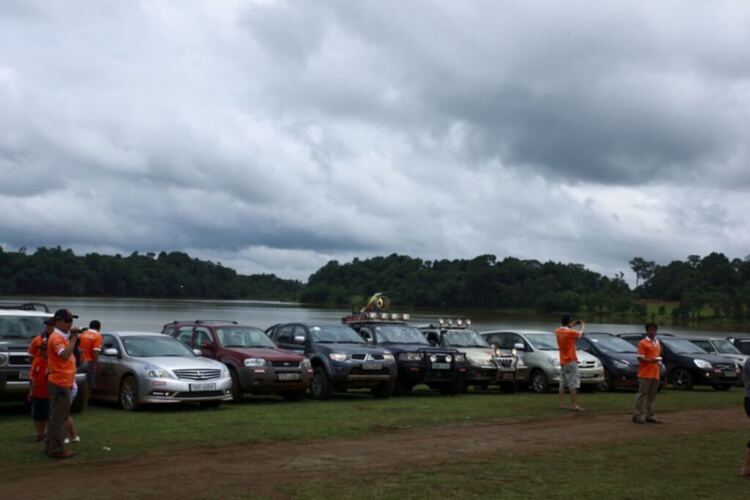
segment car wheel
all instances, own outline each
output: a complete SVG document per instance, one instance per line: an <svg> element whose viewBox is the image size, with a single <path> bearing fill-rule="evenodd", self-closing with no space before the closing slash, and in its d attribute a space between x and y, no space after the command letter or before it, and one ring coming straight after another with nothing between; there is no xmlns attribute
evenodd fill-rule
<svg viewBox="0 0 750 500"><path fill-rule="evenodd" d="M201 406L205 407L206 408L213 408L215 409L220 407L222 402L223 401L203 401L205 402L201 402Z"/></svg>
<svg viewBox="0 0 750 500"><path fill-rule="evenodd" d="M721 384L716 384L712 386L715 390L720 391L727 391L731 389L731 385Z"/></svg>
<svg viewBox="0 0 750 500"><path fill-rule="evenodd" d="M299 401L303 399L306 393L305 390L299 390L301 391L297 391L287 392L282 394L283 399L287 401Z"/></svg>
<svg viewBox="0 0 750 500"><path fill-rule="evenodd" d="M124 410L131 411L137 410L139 406L137 384L135 377L129 375L124 377L120 385L119 401L120 405Z"/></svg>
<svg viewBox="0 0 750 500"><path fill-rule="evenodd" d="M533 391L537 393L546 393L550 391L550 387L547 375L541 370L535 370L531 377L531 386Z"/></svg>
<svg viewBox="0 0 750 500"><path fill-rule="evenodd" d="M603 371L604 381L600 384L602 392L603 391L615 392L615 387L612 381L610 372L606 369Z"/></svg>
<svg viewBox="0 0 750 500"><path fill-rule="evenodd" d="M692 376L688 370L684 368L677 368L672 371L671 378L671 382L675 389L680 390L692 390L693 384Z"/></svg>
<svg viewBox="0 0 750 500"><path fill-rule="evenodd" d="M314 369L314 373L311 388L311 394L314 399L320 399L318 400L328 399L333 395L333 385L329 380L325 369L321 366L316 366Z"/></svg>
<svg viewBox="0 0 750 500"><path fill-rule="evenodd" d="M231 368L229 369L231 380L231 394L233 403L237 403L242 401L244 394L240 385L239 377L235 369Z"/></svg>
<svg viewBox="0 0 750 500"><path fill-rule="evenodd" d="M377 398L381 398L383 399L391 397L393 395L395 386L395 380L388 380L390 381L381 384L375 387L371 390L373 396Z"/></svg>
<svg viewBox="0 0 750 500"><path fill-rule="evenodd" d="M86 407L86 400L85 395L87 388L86 383L83 383L78 386L78 392L76 396L71 405L70 410L71 413L79 413L83 412Z"/></svg>

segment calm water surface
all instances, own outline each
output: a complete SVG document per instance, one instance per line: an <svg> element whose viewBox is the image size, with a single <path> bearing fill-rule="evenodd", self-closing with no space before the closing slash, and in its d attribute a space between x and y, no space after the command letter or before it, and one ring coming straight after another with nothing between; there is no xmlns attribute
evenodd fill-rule
<svg viewBox="0 0 750 500"><path fill-rule="evenodd" d="M126 330L161 331L163 325L174 320L213 319L234 320L240 323L265 328L278 322L294 322L339 323L341 318L350 312L345 309L311 308L292 303L238 300L133 299L45 297L3 297L2 302L44 302L53 310L65 306L80 316L76 324L86 326L91 319L98 319L103 323L103 331ZM426 323L439 317L470 317L478 331L505 328L542 330L551 331L558 325L554 318L534 319L519 319L484 311L480 313L473 311L464 312L453 310L443 315L436 311L410 311L394 309L398 312L411 312L413 323ZM721 331L697 328L664 326L659 329L688 336L715 335L724 337L735 333L740 334L750 331L726 330ZM587 322L587 330L617 333L643 331L642 324L616 324Z"/></svg>

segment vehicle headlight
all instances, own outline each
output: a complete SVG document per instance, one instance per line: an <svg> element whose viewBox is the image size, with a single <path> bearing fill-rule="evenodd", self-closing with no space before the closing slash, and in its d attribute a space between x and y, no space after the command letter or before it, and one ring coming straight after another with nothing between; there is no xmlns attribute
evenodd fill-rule
<svg viewBox="0 0 750 500"><path fill-rule="evenodd" d="M555 357L556 358L548 358L548 362L552 365L559 368L561 366L559 358Z"/></svg>
<svg viewBox="0 0 750 500"><path fill-rule="evenodd" d="M347 354L341 353L330 353L329 356L331 360L336 361L342 362L347 360Z"/></svg>
<svg viewBox="0 0 750 500"><path fill-rule="evenodd" d="M518 351L515 347L513 349L512 347L511 353L513 357L514 355L514 357L518 355Z"/></svg>
<svg viewBox="0 0 750 500"><path fill-rule="evenodd" d="M229 371L227 367L223 365L222 366L220 373L220 377L223 378L229 377Z"/></svg>
<svg viewBox="0 0 750 500"><path fill-rule="evenodd" d="M399 354L399 358L400 360L411 361L420 361L424 358L422 353L403 352Z"/></svg>
<svg viewBox="0 0 750 500"><path fill-rule="evenodd" d="M267 361L265 359L261 358L246 358L244 361L244 365L247 367L264 367L267 365Z"/></svg>
<svg viewBox="0 0 750 500"><path fill-rule="evenodd" d="M433 354L433 355L430 356L430 361L434 363L435 362L437 361L437 356Z"/></svg>
<svg viewBox="0 0 750 500"><path fill-rule="evenodd" d="M169 372L170 371L160 368L147 369L146 374L148 378L159 379L169 378L170 379L175 377Z"/></svg>
<svg viewBox="0 0 750 500"><path fill-rule="evenodd" d="M485 363L479 358L475 358L469 357L468 360L470 365L476 367L480 367Z"/></svg>
<svg viewBox="0 0 750 500"><path fill-rule="evenodd" d="M310 369L312 365L311 364L310 360L306 358L301 363L301 368L306 369Z"/></svg>
<svg viewBox="0 0 750 500"><path fill-rule="evenodd" d="M465 361L466 359L464 355L462 354L457 354L454 356L455 362L460 363L466 362ZM450 361L450 356L446 356L446 361Z"/></svg>
<svg viewBox="0 0 750 500"><path fill-rule="evenodd" d="M614 360L613 363L616 368L623 370L627 370L630 366L630 364L625 361Z"/></svg>
<svg viewBox="0 0 750 500"><path fill-rule="evenodd" d="M453 359L451 355L446 355L445 357L445 361L448 363L450 363L452 360Z"/></svg>
<svg viewBox="0 0 750 500"><path fill-rule="evenodd" d="M0 353L0 366L3 366L7 364L9 359L9 355L7 353L1 352Z"/></svg>
<svg viewBox="0 0 750 500"><path fill-rule="evenodd" d="M705 360L699 359L695 359L694 362L696 366L702 369L706 369L707 370L712 368L712 364L709 362Z"/></svg>
<svg viewBox="0 0 750 500"><path fill-rule="evenodd" d="M384 355L383 353L383 359L388 362L394 362L395 360L395 358L393 354L389 353L385 353Z"/></svg>

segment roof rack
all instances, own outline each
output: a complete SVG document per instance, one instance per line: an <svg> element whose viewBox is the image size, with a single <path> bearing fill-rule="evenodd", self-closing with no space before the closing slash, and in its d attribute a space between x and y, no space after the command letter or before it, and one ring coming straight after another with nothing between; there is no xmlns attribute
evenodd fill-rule
<svg viewBox="0 0 750 500"><path fill-rule="evenodd" d="M377 312L363 312L361 313L355 313L342 318L342 323L344 324L367 323L365 322L374 323L383 323L385 322L402 324L411 319L410 314L406 313L401 314L397 313Z"/></svg>
<svg viewBox="0 0 750 500"><path fill-rule="evenodd" d="M33 302L29 302L27 303L18 304L16 303L0 303L0 309L14 309L28 311L43 311L49 313L50 311L47 305L43 303Z"/></svg>

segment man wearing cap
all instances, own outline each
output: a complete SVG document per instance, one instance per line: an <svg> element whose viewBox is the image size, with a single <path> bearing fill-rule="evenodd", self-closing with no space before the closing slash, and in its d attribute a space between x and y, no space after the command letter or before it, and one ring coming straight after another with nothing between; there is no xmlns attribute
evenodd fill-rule
<svg viewBox="0 0 750 500"><path fill-rule="evenodd" d="M81 353L81 360L86 369L86 378L87 382L85 388L84 401L84 405L88 404L91 391L95 386L95 367L102 344L102 337L100 333L101 326L101 322L97 320L92 320L87 330L80 334L79 341L79 345Z"/></svg>
<svg viewBox="0 0 750 500"><path fill-rule="evenodd" d="M66 309L60 309L54 313L55 328L49 337L47 344L48 370L48 387L50 411L45 453L52 458L71 458L75 453L64 448L65 427L70 411L70 393L75 381L76 367L75 357L73 353L78 340L78 330L71 328L74 319L78 317Z"/></svg>

